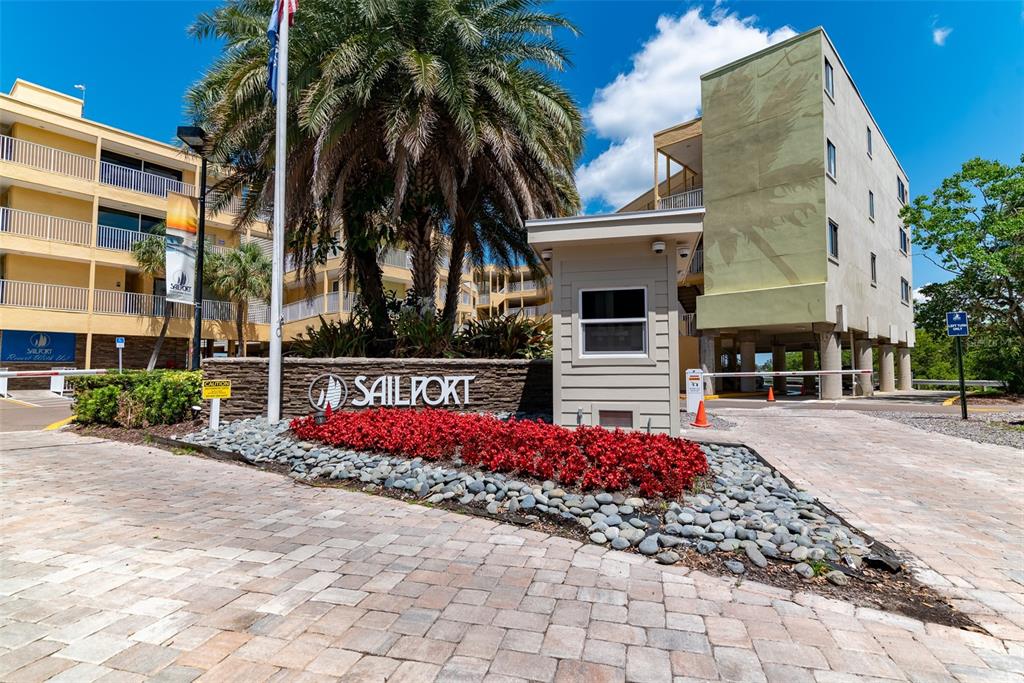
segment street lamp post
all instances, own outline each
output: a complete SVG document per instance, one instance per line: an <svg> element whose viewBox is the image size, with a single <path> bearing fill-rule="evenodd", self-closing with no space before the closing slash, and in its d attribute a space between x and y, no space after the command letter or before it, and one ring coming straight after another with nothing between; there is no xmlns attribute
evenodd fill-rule
<svg viewBox="0 0 1024 683"><path fill-rule="evenodd" d="M195 283L195 308L192 359L192 369L197 371L200 367L202 330L203 277L205 242L205 215L207 188L207 173L206 134L202 128L194 126L179 126L177 130L177 136L183 142L195 153L199 155L201 160L197 246Z"/></svg>

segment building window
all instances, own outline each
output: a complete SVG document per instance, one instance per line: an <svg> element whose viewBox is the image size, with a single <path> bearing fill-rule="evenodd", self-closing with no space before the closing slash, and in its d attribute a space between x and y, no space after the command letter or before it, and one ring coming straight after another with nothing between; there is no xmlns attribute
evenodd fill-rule
<svg viewBox="0 0 1024 683"><path fill-rule="evenodd" d="M875 203L874 196L873 192L869 190L868 194L868 198L869 218L873 221L875 218Z"/></svg>
<svg viewBox="0 0 1024 683"><path fill-rule="evenodd" d="M909 305L911 298L911 290L910 283L905 278L901 278L901 299L902 303Z"/></svg>
<svg viewBox="0 0 1024 683"><path fill-rule="evenodd" d="M594 290L580 290L580 315L582 355L647 355L647 316L646 287Z"/></svg>
<svg viewBox="0 0 1024 683"><path fill-rule="evenodd" d="M598 410L598 422L601 427L612 429L633 429L633 411L629 410Z"/></svg>
<svg viewBox="0 0 1024 683"><path fill-rule="evenodd" d="M834 259L839 259L839 242L838 238L839 230L838 224L830 218L828 222L827 244L829 256Z"/></svg>
<svg viewBox="0 0 1024 683"><path fill-rule="evenodd" d="M901 252L906 256L909 252L909 235L907 229L903 226L899 226L899 247Z"/></svg>
<svg viewBox="0 0 1024 683"><path fill-rule="evenodd" d="M827 172L829 176L835 179L837 175L837 154L835 145L829 140L827 140Z"/></svg>
<svg viewBox="0 0 1024 683"><path fill-rule="evenodd" d="M825 58L824 67L824 87L825 91L829 96L830 98L834 99L834 71L832 66L829 61Z"/></svg>
<svg viewBox="0 0 1024 683"><path fill-rule="evenodd" d="M877 259L876 254L872 253L870 255L870 279L872 287L877 285Z"/></svg>
<svg viewBox="0 0 1024 683"><path fill-rule="evenodd" d="M907 200L907 190L902 178L898 177L897 178L898 185L897 190L897 194L899 201L903 204L905 204Z"/></svg>
<svg viewBox="0 0 1024 683"><path fill-rule="evenodd" d="M866 127L866 135L867 153L869 157L873 157L873 144L872 131L870 127Z"/></svg>

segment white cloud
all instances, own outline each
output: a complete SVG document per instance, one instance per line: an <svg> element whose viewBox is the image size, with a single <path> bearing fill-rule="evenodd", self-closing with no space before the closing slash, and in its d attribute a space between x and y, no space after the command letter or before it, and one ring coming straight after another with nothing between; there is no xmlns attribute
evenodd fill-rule
<svg viewBox="0 0 1024 683"><path fill-rule="evenodd" d="M932 31L932 36L934 44L938 46L944 46L949 35L952 33L953 29L948 27L934 27Z"/></svg>
<svg viewBox="0 0 1024 683"><path fill-rule="evenodd" d="M655 33L632 58L630 69L596 91L587 113L590 125L599 137L611 141L608 149L577 170L577 181L584 204L598 203L617 208L650 188L652 181L652 133L698 116L700 106L700 75L794 35L789 26L772 31L755 26L755 17L744 18L723 9L717 4L709 17L704 17L699 9L693 9L680 16L663 15L657 20Z"/></svg>
<svg viewBox="0 0 1024 683"><path fill-rule="evenodd" d="M926 283L918 288L913 289L912 294L912 299L914 303L924 303L928 301L930 297L921 291L921 290L932 283Z"/></svg>

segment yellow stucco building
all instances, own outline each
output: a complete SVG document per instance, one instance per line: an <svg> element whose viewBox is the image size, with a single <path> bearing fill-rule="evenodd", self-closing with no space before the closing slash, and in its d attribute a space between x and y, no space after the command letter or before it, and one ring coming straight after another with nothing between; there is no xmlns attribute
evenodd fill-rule
<svg viewBox="0 0 1024 683"><path fill-rule="evenodd" d="M0 94L0 367L47 364L83 368L116 366L115 338L125 337L125 367L144 366L164 320L164 280L141 274L131 248L165 217L168 191L197 196L200 159L176 145L163 143L83 118L83 100L19 79L8 94ZM327 318L347 317L353 302L352 286L342 278L342 260L339 254L318 267L313 293L291 263L287 264L284 304L285 340L291 340L322 314ZM207 213L207 249L224 250L254 240L270 253L268 227L260 222L241 232L234 226L233 202L226 211ZM203 351L234 350L236 303L204 299ZM193 312L191 307L172 303L172 317L158 367L186 367ZM393 248L380 256L385 287L403 297L412 282L408 252ZM269 339L268 306L255 300L247 305L244 335L252 353ZM477 296L474 278L467 276L460 292L459 321L475 316ZM443 278L437 291L443 296Z"/></svg>

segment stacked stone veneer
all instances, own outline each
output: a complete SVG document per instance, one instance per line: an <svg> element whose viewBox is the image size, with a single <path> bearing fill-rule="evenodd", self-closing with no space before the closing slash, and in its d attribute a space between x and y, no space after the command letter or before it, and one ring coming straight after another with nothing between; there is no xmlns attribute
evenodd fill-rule
<svg viewBox="0 0 1024 683"><path fill-rule="evenodd" d="M475 376L469 386L469 404L440 406L455 410L468 411L520 412L549 414L552 409L552 363L548 360L484 359L388 359L366 358L303 359L284 358L282 373L282 412L287 418L311 413L307 391L311 381L323 373L335 373L348 383L349 396L343 408L353 409L352 399L361 395L354 385L356 376L364 375L371 381L382 375L400 376L406 386L412 376ZM201 361L205 379L230 379L232 383L232 398L221 402L222 420L266 415L268 358L212 358Z"/></svg>

